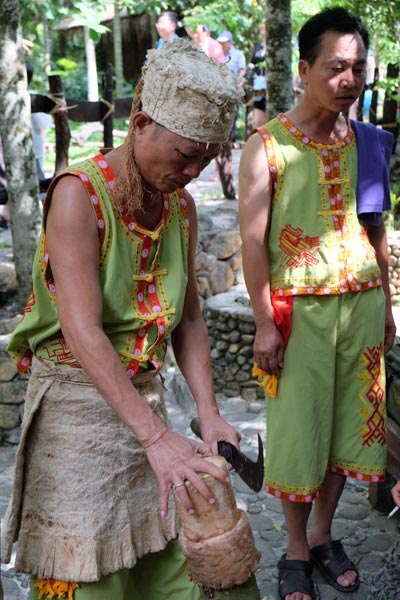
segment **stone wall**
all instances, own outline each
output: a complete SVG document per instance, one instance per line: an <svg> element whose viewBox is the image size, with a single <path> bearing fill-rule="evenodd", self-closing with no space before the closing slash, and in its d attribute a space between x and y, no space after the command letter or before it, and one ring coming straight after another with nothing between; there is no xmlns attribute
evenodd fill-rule
<svg viewBox="0 0 400 600"><path fill-rule="evenodd" d="M395 304L400 304L400 232L388 234L389 265L389 280L392 302Z"/></svg>
<svg viewBox="0 0 400 600"><path fill-rule="evenodd" d="M11 360L6 350L10 336L9 332L16 326L18 319L14 318L0 322L0 445L7 443L15 444L19 442L20 428L20 424L22 420L24 399L27 382L27 378L19 375L16 366Z"/></svg>
<svg viewBox="0 0 400 600"><path fill-rule="evenodd" d="M224 202L223 204L219 203L215 208L209 205L198 206L199 224L199 238L196 259L196 271L199 295L202 300L229 290L234 285L241 282L241 269L242 265L241 254L241 241L238 224L238 216L236 202L234 206L231 202Z"/></svg>
<svg viewBox="0 0 400 600"><path fill-rule="evenodd" d="M229 291L209 298L205 302L203 311L210 338L214 383L216 392L220 392L229 397L240 396L247 400L251 401L264 396L263 392L251 373L253 362L253 345L255 333L255 326L252 312L247 295L243 286L237 286Z"/></svg>

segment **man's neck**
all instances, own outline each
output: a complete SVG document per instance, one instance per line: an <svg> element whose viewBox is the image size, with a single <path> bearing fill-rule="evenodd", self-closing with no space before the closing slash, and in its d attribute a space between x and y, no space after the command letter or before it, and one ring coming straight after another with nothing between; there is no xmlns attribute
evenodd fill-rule
<svg viewBox="0 0 400 600"><path fill-rule="evenodd" d="M326 144L334 144L340 142L346 135L348 128L347 120L342 114L324 110L314 111L304 108L301 103L293 109L287 112L287 116L300 130L313 140Z"/></svg>

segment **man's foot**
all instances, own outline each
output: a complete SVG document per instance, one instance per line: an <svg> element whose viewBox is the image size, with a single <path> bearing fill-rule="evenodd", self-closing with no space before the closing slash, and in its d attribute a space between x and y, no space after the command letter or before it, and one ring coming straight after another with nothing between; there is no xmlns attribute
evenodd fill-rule
<svg viewBox="0 0 400 600"><path fill-rule="evenodd" d="M344 550L341 541L329 541L311 548L311 552L312 560L328 583L337 590L343 592L354 592L359 586L359 578L357 569L355 565L346 554Z"/></svg>
<svg viewBox="0 0 400 600"><path fill-rule="evenodd" d="M288 559L286 554L283 554L278 564L279 580L278 590L281 600L315 600L316 597L313 582L311 577L313 568L311 561L302 560Z"/></svg>

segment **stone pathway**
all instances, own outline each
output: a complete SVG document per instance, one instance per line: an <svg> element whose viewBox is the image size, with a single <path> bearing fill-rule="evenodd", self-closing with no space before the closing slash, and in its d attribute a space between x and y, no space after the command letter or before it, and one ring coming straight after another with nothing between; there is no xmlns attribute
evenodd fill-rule
<svg viewBox="0 0 400 600"><path fill-rule="evenodd" d="M390 519L371 508L368 498L368 485L348 480L338 508L333 530L334 537L342 540L349 555L359 567L362 583L359 589L353 593L341 594L326 584L319 574L315 571L314 576L321 600L373 600L400 600L400 572L397 573L397 582L383 579L380 575L385 574L384 567L392 557L399 565L400 552L396 544L399 534L400 520L395 518ZM256 494L250 491L247 487L234 473L232 479L239 507L245 510L255 536L256 544L262 554L257 580L259 585L261 597L267 600L279 600L277 589L277 562L286 548L286 529L279 501L263 492ZM226 398L220 395L218 399L222 415L241 432L242 437L241 446L242 450L255 458L257 454L257 432L265 439L265 407L262 401L249 403L240 398ZM169 410L175 428L182 433L190 435L188 415L193 415L195 411L187 406L183 409L169 399ZM397 565L390 569L386 569L386 573L392 578Z"/></svg>
<svg viewBox="0 0 400 600"><path fill-rule="evenodd" d="M342 539L348 553L360 569L362 584L357 592L350 594L340 594L324 583L319 574L314 573L321 600L368 600L399 600L399 579L398 568L400 553L396 543L399 533L399 519L390 519L371 508L368 499L368 486L349 479L339 505L334 525L334 537ZM279 501L263 492L254 493L233 473L232 478L239 507L246 511L255 536L256 544L262 554L257 578L262 598L269 600L279 600L277 592L277 561L285 550L286 538L286 529ZM242 450L255 458L257 451L257 432L265 439L265 410L263 401L249 403L240 398L226 398L220 394L218 398L222 415L242 433ZM189 422L196 412L185 394L176 393L176 384L172 382L173 372L167 375L167 385L170 389L166 397L169 414L175 430L183 434L190 435ZM3 517L11 490L15 447L0 447L0 512ZM26 576L15 573L11 565L2 565L2 581L5 600L28 600L28 581ZM386 567L391 563L391 568Z"/></svg>

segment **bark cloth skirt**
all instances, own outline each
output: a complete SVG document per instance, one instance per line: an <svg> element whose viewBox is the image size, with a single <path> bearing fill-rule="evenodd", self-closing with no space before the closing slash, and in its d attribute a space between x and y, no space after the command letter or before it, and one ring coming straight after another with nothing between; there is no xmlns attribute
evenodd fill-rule
<svg viewBox="0 0 400 600"><path fill-rule="evenodd" d="M142 447L135 436L96 390L82 369L62 367L50 362L34 359L26 399L21 439L16 458L14 488L2 529L2 560L9 563L13 541L17 541L15 569L41 578L52 578L65 581L89 582L124 568L130 568L144 555L164 549L168 542L178 536L179 522L172 497L167 518L160 516L158 482ZM161 380L147 373L135 376L135 387L157 415L166 423L167 417Z"/></svg>

